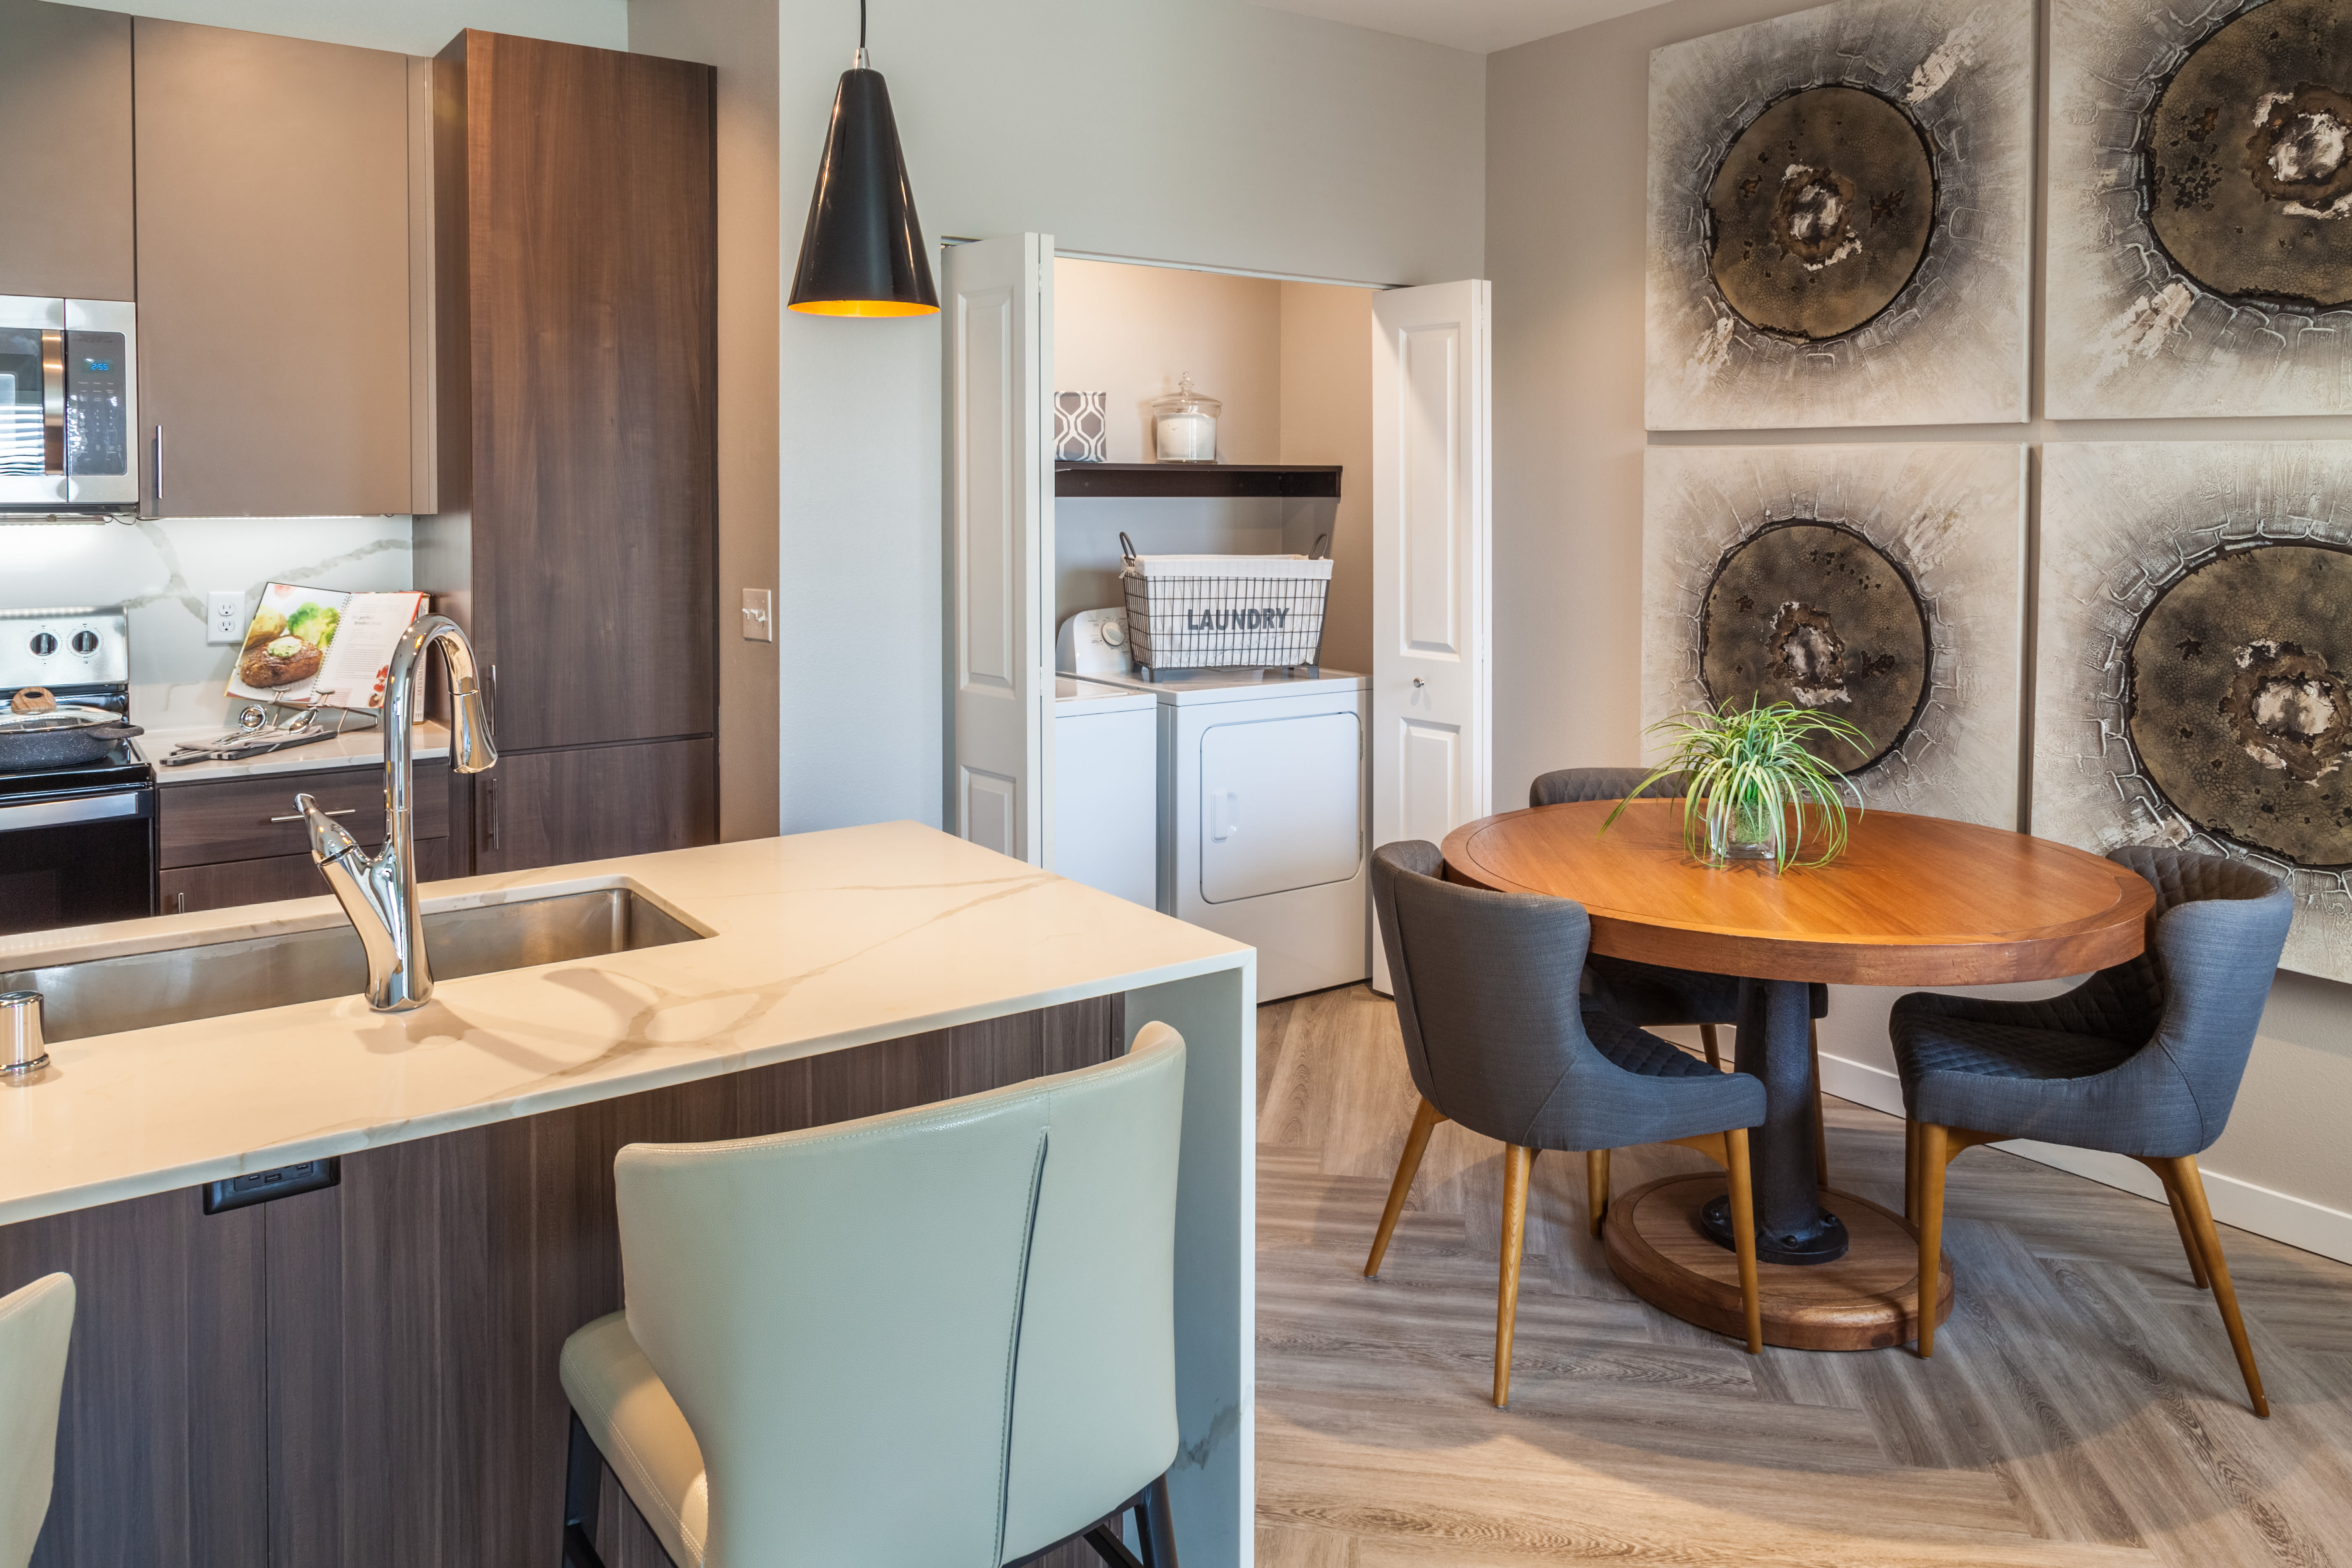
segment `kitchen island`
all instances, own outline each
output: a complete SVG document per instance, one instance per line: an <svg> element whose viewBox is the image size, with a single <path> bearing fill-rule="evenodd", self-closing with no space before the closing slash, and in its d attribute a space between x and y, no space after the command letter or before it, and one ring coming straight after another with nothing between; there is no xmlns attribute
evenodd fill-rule
<svg viewBox="0 0 2352 1568"><path fill-rule="evenodd" d="M427 911L476 910L616 889L656 910L670 941L568 962L445 980L425 1008L385 1016L349 995L56 1041L49 1069L0 1093L0 1291L60 1267L77 1275L81 1298L44 1564L553 1562L559 1525L565 1416L554 1354L571 1330L621 1303L609 1161L621 1143L748 1136L872 1114L1103 1060L1155 1018L1178 1027L1189 1044L1178 1231L1180 1457L1171 1480L1189 1561L1234 1563L1249 1557L1254 953L1245 947L920 826L899 823L446 882L427 889ZM0 939L0 973L215 943L288 942L343 925L340 909L324 898ZM205 1215L205 1184L333 1157L340 1184Z"/></svg>

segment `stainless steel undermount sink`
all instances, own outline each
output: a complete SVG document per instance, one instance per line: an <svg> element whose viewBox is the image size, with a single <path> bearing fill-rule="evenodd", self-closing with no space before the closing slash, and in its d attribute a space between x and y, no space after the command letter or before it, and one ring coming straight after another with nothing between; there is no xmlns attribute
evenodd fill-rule
<svg viewBox="0 0 2352 1568"><path fill-rule="evenodd" d="M52 1043L362 993L369 973L361 940L350 923L341 919L313 930L0 973L0 989L42 992L46 1038ZM702 935L631 889L613 888L425 913L424 923L434 975L442 981L698 940Z"/></svg>

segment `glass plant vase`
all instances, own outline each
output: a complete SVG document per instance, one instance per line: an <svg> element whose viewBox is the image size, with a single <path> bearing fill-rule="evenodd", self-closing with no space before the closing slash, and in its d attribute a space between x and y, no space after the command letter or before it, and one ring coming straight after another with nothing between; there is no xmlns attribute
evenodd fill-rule
<svg viewBox="0 0 2352 1568"><path fill-rule="evenodd" d="M1751 800L1741 800L1721 816L1710 816L1708 822L1708 859L1719 867L1740 862L1759 862L1777 870L1780 858L1780 840L1784 824L1771 809Z"/></svg>

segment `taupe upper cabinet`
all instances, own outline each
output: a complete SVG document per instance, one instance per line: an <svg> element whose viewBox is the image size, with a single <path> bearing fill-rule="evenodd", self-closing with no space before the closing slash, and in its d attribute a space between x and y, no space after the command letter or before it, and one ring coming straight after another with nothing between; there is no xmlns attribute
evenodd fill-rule
<svg viewBox="0 0 2352 1568"><path fill-rule="evenodd" d="M408 67L399 54L140 17L131 23L136 134L137 296L140 309L143 495L154 516L382 515L411 511Z"/></svg>
<svg viewBox="0 0 2352 1568"><path fill-rule="evenodd" d="M0 0L0 215L5 215L5 243L0 243L0 294L128 300L134 296L134 274L131 23L124 16L30 0Z"/></svg>

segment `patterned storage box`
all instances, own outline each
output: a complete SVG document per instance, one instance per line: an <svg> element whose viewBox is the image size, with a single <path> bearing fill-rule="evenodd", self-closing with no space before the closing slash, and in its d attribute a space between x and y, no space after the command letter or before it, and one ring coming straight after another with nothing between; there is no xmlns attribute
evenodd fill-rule
<svg viewBox="0 0 2352 1568"><path fill-rule="evenodd" d="M1108 424L1106 391L1061 391L1055 394L1055 453L1056 460L1101 462L1107 459Z"/></svg>

